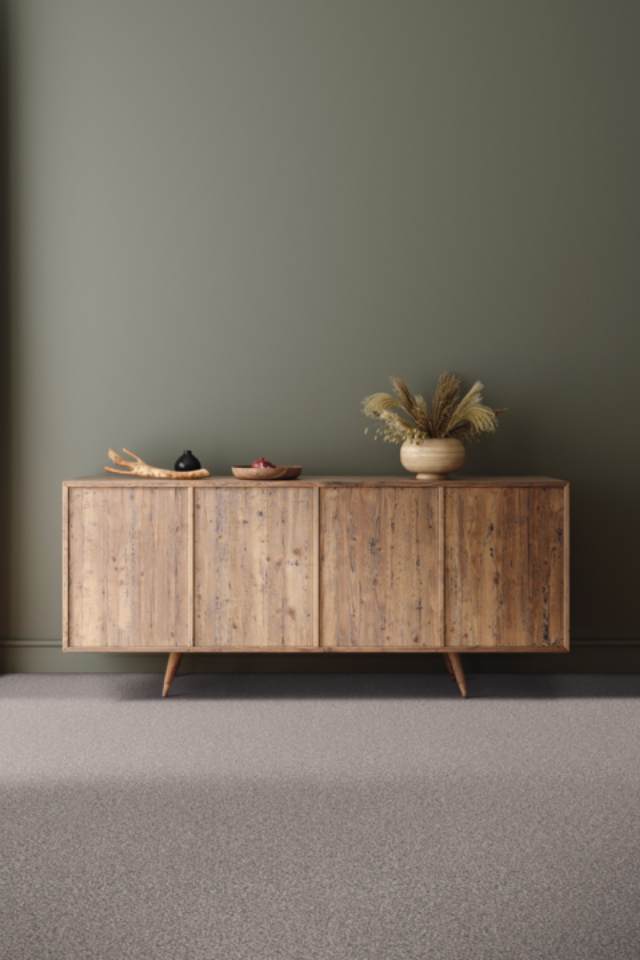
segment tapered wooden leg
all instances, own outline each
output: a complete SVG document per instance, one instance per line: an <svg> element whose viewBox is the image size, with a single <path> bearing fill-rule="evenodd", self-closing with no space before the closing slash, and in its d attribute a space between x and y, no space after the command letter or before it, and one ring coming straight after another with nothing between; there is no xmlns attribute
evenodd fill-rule
<svg viewBox="0 0 640 960"><path fill-rule="evenodd" d="M455 681L453 670L448 655L444 654L443 658L447 672L451 678L451 679Z"/></svg>
<svg viewBox="0 0 640 960"><path fill-rule="evenodd" d="M444 656L446 666L448 671L457 684L460 693L463 698L467 698L467 690L466 681L460 655L456 653L446 653Z"/></svg>
<svg viewBox="0 0 640 960"><path fill-rule="evenodd" d="M168 696L171 686L179 666L183 654L176 652L169 653L169 655L164 677L162 696L164 699Z"/></svg>

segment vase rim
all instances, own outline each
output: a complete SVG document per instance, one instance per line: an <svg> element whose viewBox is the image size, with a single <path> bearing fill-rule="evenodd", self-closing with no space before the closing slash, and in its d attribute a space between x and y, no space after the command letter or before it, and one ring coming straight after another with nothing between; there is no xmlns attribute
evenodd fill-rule
<svg viewBox="0 0 640 960"><path fill-rule="evenodd" d="M408 440L403 441L403 445L405 444L415 446L421 446L425 444L438 443L453 443L462 445L462 441L454 437L436 438L428 437L421 440Z"/></svg>

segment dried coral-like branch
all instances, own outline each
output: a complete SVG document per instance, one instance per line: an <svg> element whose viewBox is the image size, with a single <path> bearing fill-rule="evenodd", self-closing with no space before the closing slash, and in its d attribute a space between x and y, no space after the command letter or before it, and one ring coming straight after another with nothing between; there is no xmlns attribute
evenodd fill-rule
<svg viewBox="0 0 640 960"><path fill-rule="evenodd" d="M119 467L124 469L108 466L104 467L105 471L116 474L156 479L195 479L209 477L209 471L203 468L191 471L183 471L169 470L152 466L143 461L138 455L124 447L123 452L131 459L126 459L112 449L108 449L108 458Z"/></svg>

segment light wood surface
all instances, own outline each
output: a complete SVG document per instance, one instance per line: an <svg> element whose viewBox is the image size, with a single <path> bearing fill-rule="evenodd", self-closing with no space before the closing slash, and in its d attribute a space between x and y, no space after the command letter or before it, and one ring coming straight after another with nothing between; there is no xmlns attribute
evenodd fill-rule
<svg viewBox="0 0 640 960"><path fill-rule="evenodd" d="M278 488L289 486L332 487L336 486L399 487L430 487L434 486L455 487L479 486L484 487L566 487L566 481L555 478L536 476L498 476L494 477L480 476L463 476L435 481L422 481L406 474L397 476L359 476L355 475L319 476L307 476L303 474L298 480L277 480ZM146 479L96 475L96 476L65 481L65 486L73 487L94 486L157 486L161 487L194 485L198 488L221 487L255 487L255 481L240 480L229 475L215 476L197 480L183 479Z"/></svg>
<svg viewBox="0 0 640 960"><path fill-rule="evenodd" d="M571 611L570 607L571 587L570 564L570 536L571 522L570 499L570 485L566 484L563 490L563 527L564 531L563 570L563 579L562 583L563 593L563 650L570 651L570 623Z"/></svg>
<svg viewBox="0 0 640 960"><path fill-rule="evenodd" d="M565 537L565 495L562 489L450 489L446 491L445 626L446 645L461 647L504 647L533 646L543 649L568 646L565 611L568 600L565 588L567 545Z"/></svg>
<svg viewBox="0 0 640 960"><path fill-rule="evenodd" d="M182 653L178 652L171 652L168 657L168 659L163 682L162 697L164 698L168 697L170 690L172 684L180 664Z"/></svg>
<svg viewBox="0 0 640 960"><path fill-rule="evenodd" d="M306 646L302 647L288 646L271 647L259 646L203 646L193 647L185 645L175 649L179 652L192 654L266 654L270 655L289 654L307 654L315 656L338 654L368 653L375 654L436 654L443 657L445 650L442 646L424 647L360 646L356 647ZM542 648L538 646L518 647L474 647L472 651L467 647L448 647L445 652L450 653L470 654L483 653L495 655L506 654L510 655L540 653L561 655L567 652L564 647ZM121 648L121 652L167 654L167 647L139 646L128 644ZM114 653L115 647L91 647L89 651L97 653ZM73 646L64 652L80 652L83 648Z"/></svg>
<svg viewBox="0 0 640 960"><path fill-rule="evenodd" d="M460 655L452 652L444 655L446 665L449 672L456 684L462 697L467 698L467 685Z"/></svg>
<svg viewBox="0 0 640 960"><path fill-rule="evenodd" d="M312 600L313 606L313 648L321 648L321 619L320 596L320 567L321 563L320 546L320 488L316 487L312 489L313 517L312 546L313 580L312 586L313 594Z"/></svg>
<svg viewBox="0 0 640 960"><path fill-rule="evenodd" d="M309 647L314 645L313 597L314 559L314 492L304 487L284 489L279 486L257 483L252 486L235 489L196 490L195 549L195 646Z"/></svg>
<svg viewBox="0 0 640 960"><path fill-rule="evenodd" d="M264 484L212 478L203 481L89 480L66 482L63 489L63 646L65 650L212 652L465 652L563 652L569 649L569 487L564 482L546 478L483 478L423 484L409 478L323 478Z"/></svg>
<svg viewBox="0 0 640 960"><path fill-rule="evenodd" d="M70 588L69 549L69 503L71 492L68 485L63 484L62 491L62 648L65 652L69 647L69 592Z"/></svg>
<svg viewBox="0 0 640 960"><path fill-rule="evenodd" d="M441 645L439 573L438 489L407 489L354 487L350 489L323 489L320 498L320 612L322 645L355 648L362 646L425 647Z"/></svg>
<svg viewBox="0 0 640 960"><path fill-rule="evenodd" d="M191 592L188 563L188 492L174 487L163 489L141 489L136 486L114 489L98 486L90 488L73 488L68 491L68 505L66 599L67 628L64 632L68 647L83 648L127 649L134 644L139 647L169 648L189 644Z"/></svg>

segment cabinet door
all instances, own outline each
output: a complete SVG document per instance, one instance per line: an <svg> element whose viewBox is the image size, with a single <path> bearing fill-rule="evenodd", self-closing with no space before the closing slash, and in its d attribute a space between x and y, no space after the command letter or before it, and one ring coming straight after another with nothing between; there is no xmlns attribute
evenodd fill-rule
<svg viewBox="0 0 640 960"><path fill-rule="evenodd" d="M321 491L320 514L321 577L320 585L321 641L323 647L354 648L406 648L437 647L441 642L441 589L438 508L439 490L425 487L363 487L327 488Z"/></svg>
<svg viewBox="0 0 640 960"><path fill-rule="evenodd" d="M445 613L446 646L494 648L562 648L568 645L565 622L565 555L568 519L565 514L565 490L560 487L532 487L528 488L450 488L446 490Z"/></svg>
<svg viewBox="0 0 640 960"><path fill-rule="evenodd" d="M314 492L311 488L266 485L196 490L195 538L195 644L201 648L311 647L315 644L313 620L314 604Z"/></svg>
<svg viewBox="0 0 640 960"><path fill-rule="evenodd" d="M93 486L69 488L68 493L67 520L66 645L73 648L169 648L190 644L190 598L188 554L189 523L187 490L174 488Z"/></svg>

